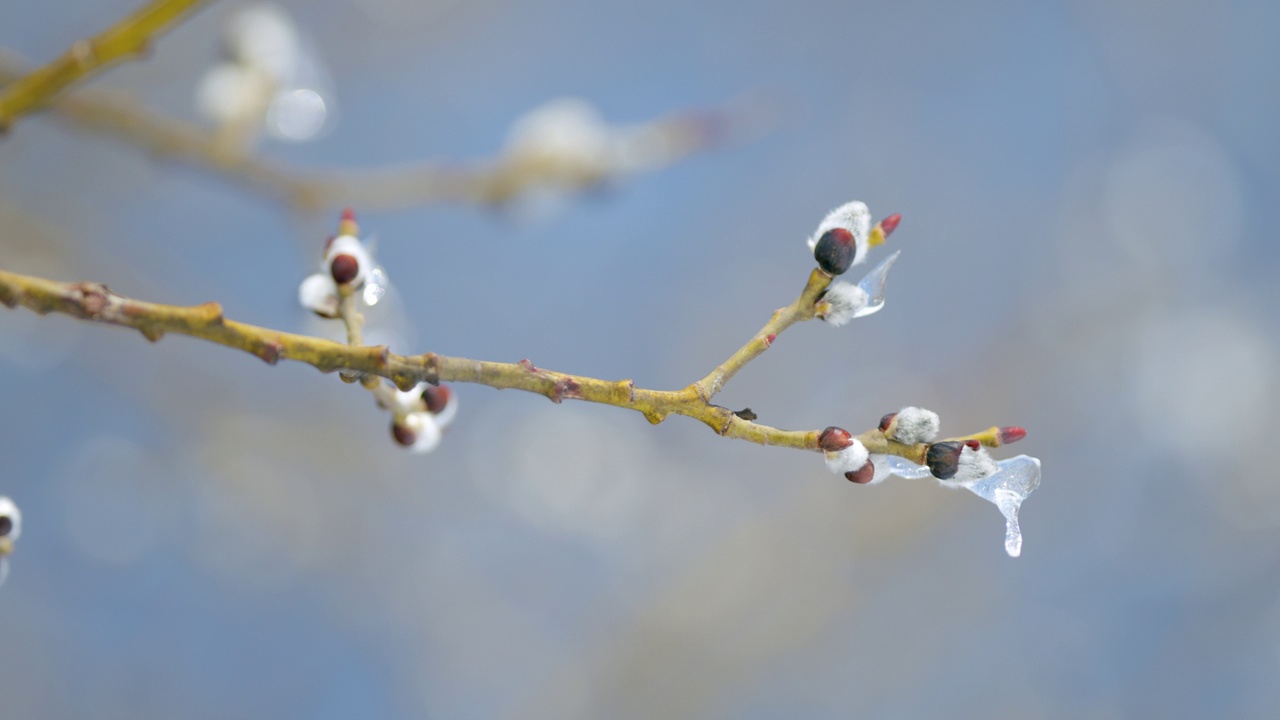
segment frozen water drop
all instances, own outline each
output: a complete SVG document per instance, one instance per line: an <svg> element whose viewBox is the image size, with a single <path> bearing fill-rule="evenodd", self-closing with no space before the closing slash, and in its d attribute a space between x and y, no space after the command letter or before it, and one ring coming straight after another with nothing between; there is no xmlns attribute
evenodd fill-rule
<svg viewBox="0 0 1280 720"><path fill-rule="evenodd" d="M1037 488L1040 482L1041 466L1039 459L1024 454L998 462L999 471L974 483L964 486L975 494L995 504L1006 519L1006 530L1005 549L1012 558L1021 555L1022 537L1018 519L1018 513L1020 506L1027 496Z"/></svg>
<svg viewBox="0 0 1280 720"><path fill-rule="evenodd" d="M371 307L377 305L380 300L386 295L389 283L385 270L380 266L375 266L365 283L363 290L363 299L366 305Z"/></svg>
<svg viewBox="0 0 1280 720"><path fill-rule="evenodd" d="M885 461L889 471L893 474L906 479L917 479L931 476L930 469L926 466L916 464L904 458L887 454Z"/></svg>
<svg viewBox="0 0 1280 720"><path fill-rule="evenodd" d="M867 293L868 300L866 305L853 314L854 318L865 316L879 311L885 304L884 292L888 273L900 254L900 250L890 255L864 276L857 285Z"/></svg>

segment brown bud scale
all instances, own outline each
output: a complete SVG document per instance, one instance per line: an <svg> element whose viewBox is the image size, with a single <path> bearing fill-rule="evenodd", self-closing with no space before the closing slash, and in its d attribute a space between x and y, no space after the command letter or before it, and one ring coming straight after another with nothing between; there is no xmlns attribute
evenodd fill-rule
<svg viewBox="0 0 1280 720"><path fill-rule="evenodd" d="M359 261L353 256L345 253L337 255L333 258L330 264L330 271L334 281L341 285L345 285L355 280L359 273Z"/></svg>
<svg viewBox="0 0 1280 720"><path fill-rule="evenodd" d="M857 484L865 484L869 482L873 479L875 472L874 463L868 460L863 467L855 471L850 471L845 473L845 478L850 481Z"/></svg>
<svg viewBox="0 0 1280 720"><path fill-rule="evenodd" d="M842 428L833 426L825 428L819 435L818 440L819 448L826 452L838 452L852 445L852 436L848 431Z"/></svg>
<svg viewBox="0 0 1280 720"><path fill-rule="evenodd" d="M833 228L822 235L814 247L814 256L820 268L831 276L841 275L849 269L856 254L856 239L850 231L844 228Z"/></svg>

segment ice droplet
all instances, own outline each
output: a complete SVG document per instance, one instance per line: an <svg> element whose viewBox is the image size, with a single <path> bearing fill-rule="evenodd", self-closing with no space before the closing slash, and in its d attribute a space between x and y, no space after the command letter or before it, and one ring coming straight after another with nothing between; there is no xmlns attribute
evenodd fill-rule
<svg viewBox="0 0 1280 720"><path fill-rule="evenodd" d="M906 479L916 479L928 477L931 475L929 468L923 465L918 465L904 458L887 454L884 458L889 471L893 474Z"/></svg>
<svg viewBox="0 0 1280 720"><path fill-rule="evenodd" d="M1018 511L1025 498L1038 487L1042 468L1039 459L1024 454L998 462L999 471L965 487L975 494L995 504L1006 519L1005 549L1011 557L1017 557L1021 554L1022 537L1018 519Z"/></svg>
<svg viewBox="0 0 1280 720"><path fill-rule="evenodd" d="M884 295L888 272L900 254L901 249L888 256L859 281L858 286L867 293L868 299L867 304L853 315L854 318L861 317L872 314L880 310L886 304Z"/></svg>

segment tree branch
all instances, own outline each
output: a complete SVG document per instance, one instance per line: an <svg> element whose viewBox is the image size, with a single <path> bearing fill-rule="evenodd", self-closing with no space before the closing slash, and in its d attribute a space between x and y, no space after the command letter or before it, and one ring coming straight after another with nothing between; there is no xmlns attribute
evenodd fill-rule
<svg viewBox="0 0 1280 720"><path fill-rule="evenodd" d="M422 381L476 383L500 389L515 389L541 394L558 403L569 398L635 410L656 425L671 414L688 416L707 425L721 435L760 444L817 450L817 431L786 431L745 420L726 408L708 404L692 386L675 392L637 388L631 380L609 381L537 368L531 362L505 363L444 356L433 353L411 356L393 354L384 346L352 345L250 325L225 318L217 302L187 307L158 304L122 297L98 282L63 283L0 270L0 302L11 308L20 305L40 314L58 312L88 321L133 328L154 343L167 333L187 335L250 353L273 365L283 359L305 363L325 372L344 370L387 378L406 391Z"/></svg>
<svg viewBox="0 0 1280 720"><path fill-rule="evenodd" d="M95 37L77 41L63 55L0 91L0 134L7 132L19 117L45 106L66 87L99 72L117 61L144 54L153 40L207 0L153 0Z"/></svg>

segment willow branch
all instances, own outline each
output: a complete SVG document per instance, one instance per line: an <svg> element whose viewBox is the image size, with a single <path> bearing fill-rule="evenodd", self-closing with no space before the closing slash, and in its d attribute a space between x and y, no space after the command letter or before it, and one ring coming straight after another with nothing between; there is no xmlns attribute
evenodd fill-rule
<svg viewBox="0 0 1280 720"><path fill-rule="evenodd" d="M131 145L154 157L184 163L216 174L233 183L261 192L298 210L319 211L349 206L383 210L441 203L501 204L554 176L569 183L568 189L589 189L609 179L589 172L567 177L562 169L496 159L466 162L423 160L401 166L337 169L297 169L218 141L216 132L203 126L149 111L129 95L107 90L85 89L54 99L51 106L55 116L77 128ZM650 121L647 132L663 139L667 160L650 169L658 169L725 142L736 125L748 126L758 110L727 107L680 113ZM22 76L25 65L11 54L0 53L0 86Z"/></svg>
<svg viewBox="0 0 1280 720"><path fill-rule="evenodd" d="M740 370L770 347L780 333L797 322L814 319L815 315L815 306L819 297L831 283L832 277L816 268L811 274L803 291L793 303L774 312L770 320L756 335L729 358L705 377L690 387L703 399L709 401Z"/></svg>
<svg viewBox="0 0 1280 720"><path fill-rule="evenodd" d="M450 357L432 353L406 356L390 352L386 346L351 345L247 324L225 318L217 302L185 307L146 302L120 296L101 284L92 282L64 283L0 270L0 303L12 308L20 305L40 314L61 313L87 321L132 328L153 342L170 333L190 336L249 353L273 365L282 360L292 360L310 365L324 372L344 370L386 378L407 391L421 381L475 383L501 389L517 389L542 395L558 403L567 399L606 404L639 412L655 425L670 415L683 415L704 423L723 436L767 445L816 450L818 431L789 431L751 422L722 407L707 403L692 387L674 392L639 388L630 380L609 381L539 368L527 360L506 363Z"/></svg>
<svg viewBox="0 0 1280 720"><path fill-rule="evenodd" d="M78 41L58 58L0 91L0 133L6 132L19 117L43 107L68 86L92 75L119 61L144 54L153 40L207 0L153 0L95 37Z"/></svg>

